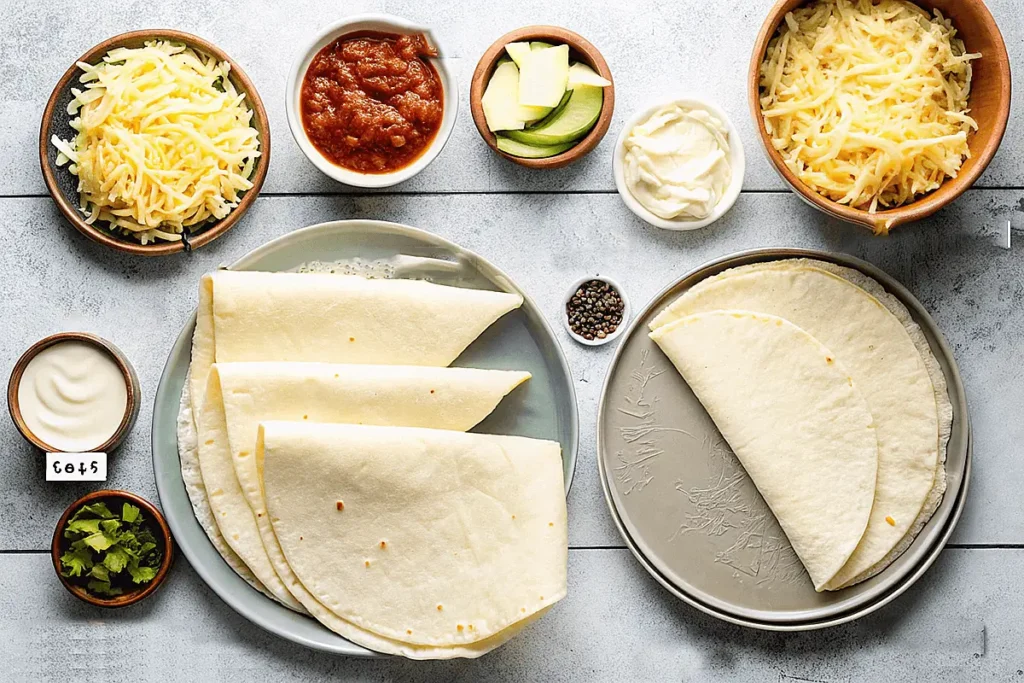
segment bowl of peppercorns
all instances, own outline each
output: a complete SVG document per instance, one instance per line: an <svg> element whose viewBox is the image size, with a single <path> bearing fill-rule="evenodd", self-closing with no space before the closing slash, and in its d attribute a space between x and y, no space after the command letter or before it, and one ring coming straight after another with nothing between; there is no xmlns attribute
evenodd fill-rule
<svg viewBox="0 0 1024 683"><path fill-rule="evenodd" d="M595 346L606 344L619 336L625 328L629 318L630 310L629 303L620 285L610 278L602 276L586 276L575 282L566 294L563 319L566 329L574 340L584 345Z"/></svg>

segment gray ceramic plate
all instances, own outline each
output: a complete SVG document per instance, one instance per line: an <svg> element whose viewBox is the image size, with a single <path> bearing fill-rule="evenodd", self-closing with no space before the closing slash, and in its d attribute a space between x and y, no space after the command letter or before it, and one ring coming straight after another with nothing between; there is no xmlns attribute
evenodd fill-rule
<svg viewBox="0 0 1024 683"><path fill-rule="evenodd" d="M720 259L691 272L660 293L636 318L621 342L606 379L598 419L598 456L603 488L617 526L634 553L654 576L682 599L715 616L754 627L774 629L818 628L853 619L885 604L920 576L944 545L961 512L969 474L970 448L969 417L962 383L950 351L930 316L908 291L883 272L865 262L843 255L796 249L772 249L745 252ZM947 490L940 507L908 551L875 578L839 592L816 593L784 533L696 397L647 333L649 321L689 287L730 267L783 258L814 258L857 269L878 281L908 308L922 329L946 377L954 415L946 462Z"/></svg>
<svg viewBox="0 0 1024 683"><path fill-rule="evenodd" d="M522 293L524 305L495 323L460 356L453 365L482 368L528 370L534 377L506 398L489 417L472 431L517 435L556 440L562 447L566 492L571 484L577 451L578 419L574 390L568 367L553 333L533 301L502 272L481 257L429 233L405 226L377 221L356 220L327 223L301 229L274 240L244 256L228 267L239 270L286 271L311 261L386 260L401 254L443 260L448 264L420 265L402 270L401 276L424 278L442 284ZM181 475L176 439L176 422L180 396L190 360L194 314L173 346L155 398L152 438L154 469L161 506L178 546L196 571L225 602L256 625L299 644L326 651L353 656L375 656L373 652L346 641L310 618L294 613L257 592L235 574L216 551L195 518Z"/></svg>

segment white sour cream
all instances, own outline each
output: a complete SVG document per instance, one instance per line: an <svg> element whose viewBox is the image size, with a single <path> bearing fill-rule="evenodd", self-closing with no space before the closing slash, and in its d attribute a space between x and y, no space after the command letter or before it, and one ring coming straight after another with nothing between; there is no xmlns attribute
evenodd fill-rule
<svg viewBox="0 0 1024 683"><path fill-rule="evenodd" d="M122 371L109 354L89 343L77 341L63 341L41 351L27 363L18 386L18 397L21 414L29 430L39 439L53 448L63 452L88 452L101 446L118 430L127 410L127 385Z"/></svg>
<svg viewBox="0 0 1024 683"><path fill-rule="evenodd" d="M729 187L732 177L728 131L725 123L706 110L673 103L661 108L632 130L625 141L624 177L630 192L637 201L653 214L667 220L682 218L700 220L710 215Z"/></svg>

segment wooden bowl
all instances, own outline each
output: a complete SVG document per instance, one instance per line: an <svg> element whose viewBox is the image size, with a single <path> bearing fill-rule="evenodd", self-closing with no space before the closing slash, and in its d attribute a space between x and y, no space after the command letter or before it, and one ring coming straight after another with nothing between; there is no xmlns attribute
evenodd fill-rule
<svg viewBox="0 0 1024 683"><path fill-rule="evenodd" d="M198 248L212 241L229 230L245 213L259 194L268 170L271 150L269 124L266 111L255 87L243 70L222 50L206 40L190 34L170 29L148 29L121 34L99 43L77 59L61 77L50 96L44 111L40 128L39 147L41 170L48 190L64 217L80 232L90 239L119 251L146 256L160 256ZM182 240L173 242L160 241L145 245L86 222L79 209L80 196L77 190L78 179L66 167L56 166L57 149L49 142L53 134L65 140L73 138L76 132L70 127L66 107L73 97L70 88L79 86L78 78L82 73L76 62L97 63L112 49L120 47L138 48L147 41L161 39L179 42L230 64L230 79L238 91L246 94L246 103L253 113L252 125L258 132L261 154L254 168L252 179L253 187L244 193L239 204L224 218L208 224L193 234L184 234Z"/></svg>
<svg viewBox="0 0 1024 683"><path fill-rule="evenodd" d="M471 80L470 105L473 119L482 138L498 154L518 164L531 168L548 169L559 168L575 162L594 149L607 132L610 125L614 107L614 81L607 63L599 51L588 41L574 32L556 26L528 26L505 34L489 47L478 63ZM613 84L604 88L603 107L597 121L588 134L563 153L548 158L530 159L513 156L498 150L496 136L488 129L481 102L486 86L497 65L498 60L506 54L505 47L509 43L522 41L541 41L556 44L567 44L570 48L570 59L586 63L600 75Z"/></svg>
<svg viewBox="0 0 1024 683"><path fill-rule="evenodd" d="M169 527L160 511L148 501L134 494L119 490L99 490L79 498L64 511L55 529L51 544L51 558L56 573L63 586L71 593L83 601L98 607L111 608L123 607L141 601L156 591L163 582L173 561L174 553L173 542ZM87 592L85 588L73 583L61 574L60 556L69 544L68 540L63 537L63 531L71 515L83 505L99 501L105 501L118 503L127 502L139 508L142 512L155 526L154 533L162 547L163 559L155 577L141 588L121 595L107 598L95 596Z"/></svg>
<svg viewBox="0 0 1024 683"><path fill-rule="evenodd" d="M60 450L49 445L33 433L26 423L21 412L18 390L25 369L31 360L42 351L59 343L70 341L76 341L91 344L110 356L120 369L125 379L127 394L126 412L115 433L105 442L97 447L93 451L109 453L120 445L131 430L137 418L141 403L141 390L139 380L133 367L125 355L112 343L92 334L77 332L62 332L45 338L32 345L16 362L9 380L7 395L9 413L17 429L25 439L38 448L47 452L60 452Z"/></svg>
<svg viewBox="0 0 1024 683"><path fill-rule="evenodd" d="M934 213L956 199L978 179L995 155L1006 129L1010 110L1011 80L1009 60L1003 39L994 19L982 0L913 0L916 4L928 10L937 9L953 22L968 52L980 52L983 57L973 62L973 76L969 107L980 128L969 135L968 142L971 153L955 179L948 179L936 190L900 207L872 213L835 202L819 194L797 178L771 143L761 112L759 87L760 67L769 43L787 13L804 4L807 0L779 0L770 12L756 40L750 63L748 78L749 104L762 143L773 166L799 196L820 210L839 219L864 226L878 233L884 233L894 227L921 219Z"/></svg>

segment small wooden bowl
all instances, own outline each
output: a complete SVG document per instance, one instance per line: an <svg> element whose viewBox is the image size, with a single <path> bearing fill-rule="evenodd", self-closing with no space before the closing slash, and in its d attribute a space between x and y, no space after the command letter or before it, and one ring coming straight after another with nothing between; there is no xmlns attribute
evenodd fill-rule
<svg viewBox="0 0 1024 683"><path fill-rule="evenodd" d="M26 423L21 412L18 390L25 369L30 361L42 351L59 343L70 341L76 341L91 344L109 355L120 368L126 382L127 394L126 412L118 428L108 440L93 450L97 452L110 452L117 448L123 441L133 426L139 413L141 402L141 390L137 374L125 355L113 344L95 335L78 332L64 332L49 336L32 345L18 360L15 365L9 380L7 395L9 413L17 429L25 439L38 448L47 452L60 452L60 450L46 443L32 432Z"/></svg>
<svg viewBox="0 0 1024 683"><path fill-rule="evenodd" d="M574 32L556 26L528 26L505 34L489 47L478 63L471 80L470 105L473 119L482 138L495 152L516 163L529 168L548 169L559 168L575 162L594 149L608 131L614 108L614 81L607 63L599 51L588 41ZM505 47L509 43L521 41L541 41L556 44L567 44L570 48L570 58L587 64L612 84L604 88L603 106L598 120L588 134L563 153L548 158L528 159L506 154L497 148L497 137L488 129L481 101L488 82L496 67L499 59L506 54Z"/></svg>
<svg viewBox="0 0 1024 683"><path fill-rule="evenodd" d="M268 116L256 88L242 69L222 50L206 40L184 32L168 29L148 29L121 34L99 43L77 59L63 75L51 94L44 111L40 128L39 147L41 170L48 190L64 217L80 232L90 239L122 252L147 256L167 255L204 246L226 232L242 217L258 196L269 167L271 146ZM252 124L258 132L261 156L257 160L252 178L253 187L244 193L238 205L224 218L209 224L191 235L185 233L182 240L173 242L160 241L145 245L86 222L79 209L80 197L77 187L78 179L66 167L56 166L57 149L49 142L53 134L67 141L76 134L69 124L71 117L65 111L73 96L70 88L78 86L78 78L82 73L76 62L97 63L112 49L120 47L138 48L147 41L159 39L179 42L230 64L230 79L238 91L246 94L246 103L253 113Z"/></svg>
<svg viewBox="0 0 1024 683"><path fill-rule="evenodd" d="M55 529L51 544L51 558L56 573L63 586L71 593L83 601L98 607L111 608L123 607L140 601L154 593L164 580L173 561L174 554L172 537L166 521L160 511L148 501L134 494L120 490L99 490L79 498L64 511ZM155 577L141 588L121 595L105 598L92 595L84 588L75 584L61 574L60 556L69 544L63 536L63 532L68 520L73 513L84 505L100 501L107 501L110 508L115 509L108 503L112 501L119 503L127 502L139 508L149 521L155 523L154 533L162 547L163 559Z"/></svg>
<svg viewBox="0 0 1024 683"><path fill-rule="evenodd" d="M973 78L969 102L971 113L980 127L969 135L968 143L971 153L955 179L948 179L936 190L900 207L872 213L835 202L819 194L797 178L771 143L761 111L759 85L761 65L769 43L787 13L804 4L808 0L779 0L769 13L756 40L749 67L748 82L749 104L762 143L773 166L799 196L818 209L838 219L864 226L880 234L899 225L925 218L955 200L977 180L993 158L1003 138L1010 112L1011 80L1009 60L1003 39L994 19L982 0L912 0L927 10L937 9L953 22L968 52L980 52L983 57L973 62Z"/></svg>

